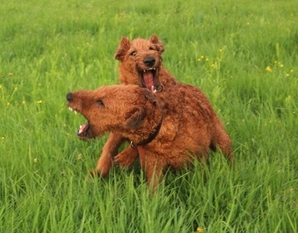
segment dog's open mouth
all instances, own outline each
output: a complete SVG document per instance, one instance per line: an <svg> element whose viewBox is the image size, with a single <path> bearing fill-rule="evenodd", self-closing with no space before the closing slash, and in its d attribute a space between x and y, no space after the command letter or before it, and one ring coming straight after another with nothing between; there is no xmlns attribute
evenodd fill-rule
<svg viewBox="0 0 298 233"><path fill-rule="evenodd" d="M77 131L77 135L81 137L86 136L87 135L87 131L88 131L90 125L88 124L90 123L86 123L82 125L81 124L79 130Z"/></svg>
<svg viewBox="0 0 298 233"><path fill-rule="evenodd" d="M157 78L158 72L156 68L150 68L146 70L143 70L139 71L139 74L142 82L142 86L147 88L148 89L152 92L155 93L159 91L160 91L161 85L157 84Z"/></svg>
<svg viewBox="0 0 298 233"><path fill-rule="evenodd" d="M150 68L147 70L143 70L142 79L144 85L145 83L145 87L153 92L156 92L156 89L154 85L154 79L156 72L155 68Z"/></svg>
<svg viewBox="0 0 298 233"><path fill-rule="evenodd" d="M78 137L83 138L81 139L92 138L90 130L90 125L89 120L88 122L82 125L81 124L77 132ZM70 107L69 106L69 110L75 113L76 115L78 112L78 111Z"/></svg>

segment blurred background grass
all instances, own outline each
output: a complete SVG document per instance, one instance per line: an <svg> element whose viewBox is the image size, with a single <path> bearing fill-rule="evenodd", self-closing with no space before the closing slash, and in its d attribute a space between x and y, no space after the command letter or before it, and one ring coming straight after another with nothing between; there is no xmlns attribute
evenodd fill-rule
<svg viewBox="0 0 298 233"><path fill-rule="evenodd" d="M0 198L0 232L194 232L198 226L206 232L298 232L298 198L297 191L298 149L297 145L298 55L297 1L251 0L244 2L232 0L190 1L111 1L46 1L4 1L0 4L0 105L1 109L0 128L1 179ZM149 198L145 180L138 167L129 171L124 171L116 167L108 179L99 181L87 179L88 170L94 167L106 137L85 143L77 139L75 132L84 119L69 113L65 105L65 94L69 91L79 89L94 89L99 86L118 83L117 63L113 57L122 36L148 38L153 34L158 35L165 45L164 66L181 81L200 87L210 99L232 138L237 163L232 170L219 154L211 154L211 165L207 168L196 163L194 168L175 173L168 172L161 192L153 198Z"/></svg>

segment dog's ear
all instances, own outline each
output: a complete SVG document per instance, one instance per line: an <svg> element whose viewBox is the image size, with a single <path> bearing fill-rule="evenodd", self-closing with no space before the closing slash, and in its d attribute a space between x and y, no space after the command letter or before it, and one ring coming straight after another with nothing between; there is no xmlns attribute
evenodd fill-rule
<svg viewBox="0 0 298 233"><path fill-rule="evenodd" d="M163 45L161 41L160 41L156 35L152 35L149 40L150 40L150 42L156 45L158 50L160 53L164 52L164 50L165 50Z"/></svg>
<svg viewBox="0 0 298 233"><path fill-rule="evenodd" d="M146 112L144 108L142 107L135 107L129 111L126 115L124 123L123 123L125 128L128 129L137 129L141 124L146 116Z"/></svg>
<svg viewBox="0 0 298 233"><path fill-rule="evenodd" d="M128 38L124 37L122 37L120 44L117 50L115 55L115 59L118 60L123 61L123 59L127 51L129 50L130 46L130 40Z"/></svg>

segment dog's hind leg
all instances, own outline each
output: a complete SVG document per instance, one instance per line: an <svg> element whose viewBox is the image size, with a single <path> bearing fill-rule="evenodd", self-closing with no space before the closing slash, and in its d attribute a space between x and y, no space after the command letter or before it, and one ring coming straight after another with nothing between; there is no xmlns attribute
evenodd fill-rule
<svg viewBox="0 0 298 233"><path fill-rule="evenodd" d="M233 161L232 144L231 140L229 136L224 129L222 125L223 124L217 124L210 147L215 152L217 147L220 148L224 156L232 162L234 162Z"/></svg>

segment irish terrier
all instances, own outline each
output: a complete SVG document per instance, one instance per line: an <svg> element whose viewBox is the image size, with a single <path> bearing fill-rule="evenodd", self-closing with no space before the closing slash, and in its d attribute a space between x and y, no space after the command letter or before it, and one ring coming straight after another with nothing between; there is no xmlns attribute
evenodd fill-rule
<svg viewBox="0 0 298 233"><path fill-rule="evenodd" d="M145 87L155 94L158 99L164 95L162 93L180 84L162 65L162 54L164 51L163 45L156 35L152 35L149 40L138 38L131 41L126 38L122 38L114 59L120 60L119 67L120 75L119 79L122 84L135 84L141 87ZM103 148L102 153L98 161L96 169L92 172L104 177L107 175L114 161L121 167L130 167L137 158L138 156L138 152L130 147L118 154L118 150L121 144L128 139L114 132L111 132L107 141ZM230 158L231 152L231 144L230 139L225 144L218 138L214 137L210 147L214 152L218 146L226 156ZM172 108L177 105L169 100L167 105L164 105L165 108ZM192 96L194 102L202 95L198 94L198 96ZM201 93L199 89L193 92L194 94ZM197 133L201 136L198 128ZM223 126L221 130L225 133ZM205 97L204 99L209 103L209 102ZM173 93L176 89L172 89ZM230 137L227 134L226 137ZM181 96L182 99L185 98Z"/></svg>
<svg viewBox="0 0 298 233"><path fill-rule="evenodd" d="M131 141L132 149L138 151L141 165L145 172L149 187L153 189L159 184L166 168L171 167L175 169L179 169L192 163L193 159L207 159L209 150L216 144L221 148L228 158L232 158L231 144L229 136L226 133L220 120L213 109L211 104L204 94L199 89L189 85L181 85L183 84L167 88L167 92L160 92L157 99L154 94L146 88L141 88L136 85L118 85L101 87L94 91L80 91L69 93L66 96L69 108L80 113L87 119L87 123L81 126L78 132L78 136L84 139L97 137L101 136L104 132L114 132Z"/></svg>
<svg viewBox="0 0 298 233"><path fill-rule="evenodd" d="M120 75L119 80L122 84L135 84L141 87L145 87L155 93L166 91L168 87L174 86L179 83L167 70L162 67L162 54L164 51L164 46L156 35L152 35L149 40L138 38L131 41L124 37L122 38L119 46L116 52L115 59L120 61L119 68ZM102 153L98 161L97 166L94 172L103 177L107 176L113 163L114 157L118 154L118 150L121 145L126 139L115 133L111 132L106 143L103 148ZM136 151L129 148L123 153L117 157L119 164L128 167L134 162L138 155Z"/></svg>

